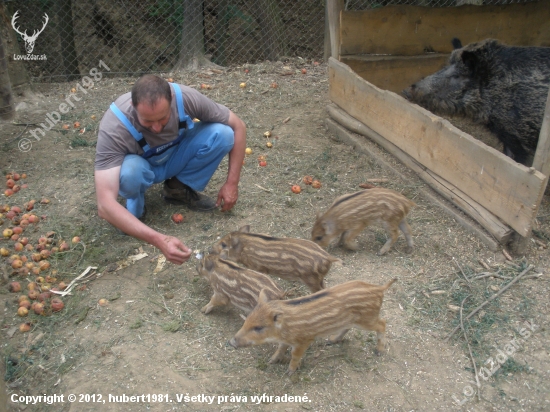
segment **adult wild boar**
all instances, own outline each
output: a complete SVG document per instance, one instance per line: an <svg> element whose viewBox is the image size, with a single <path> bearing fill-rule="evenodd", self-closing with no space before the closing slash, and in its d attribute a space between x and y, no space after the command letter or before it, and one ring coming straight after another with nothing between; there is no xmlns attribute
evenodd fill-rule
<svg viewBox="0 0 550 412"><path fill-rule="evenodd" d="M462 47L460 40L455 38L451 41L455 49L451 54L448 66L414 84L402 92L406 98L436 113L464 115L487 126L503 144L505 154L524 164L535 152L538 140L550 83L550 47L515 47L505 45L494 39L488 39Z"/></svg>

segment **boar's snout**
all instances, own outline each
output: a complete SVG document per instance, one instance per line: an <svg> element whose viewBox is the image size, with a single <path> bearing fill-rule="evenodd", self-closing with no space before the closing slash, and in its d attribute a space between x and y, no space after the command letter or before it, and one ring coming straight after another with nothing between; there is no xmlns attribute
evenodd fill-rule
<svg viewBox="0 0 550 412"><path fill-rule="evenodd" d="M240 347L236 339L234 338L232 338L232 339L228 341L229 345L235 348L236 349Z"/></svg>

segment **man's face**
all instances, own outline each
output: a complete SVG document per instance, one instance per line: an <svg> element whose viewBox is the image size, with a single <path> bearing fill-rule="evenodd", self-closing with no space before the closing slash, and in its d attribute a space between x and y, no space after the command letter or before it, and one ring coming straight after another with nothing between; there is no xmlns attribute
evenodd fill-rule
<svg viewBox="0 0 550 412"><path fill-rule="evenodd" d="M145 103L140 103L135 107L139 123L144 127L156 134L160 133L169 121L171 112L170 103L164 98L157 100L153 106Z"/></svg>

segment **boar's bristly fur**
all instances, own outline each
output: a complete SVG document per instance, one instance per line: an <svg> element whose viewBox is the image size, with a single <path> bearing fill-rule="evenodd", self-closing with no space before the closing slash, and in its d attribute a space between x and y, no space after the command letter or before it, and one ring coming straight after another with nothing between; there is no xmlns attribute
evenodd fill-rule
<svg viewBox="0 0 550 412"><path fill-rule="evenodd" d="M352 250L358 249L355 239L366 227L377 223L383 225L387 232L389 239L377 254L382 255L388 252L399 236L399 229L403 232L407 242L406 252L411 253L413 246L413 241L411 231L406 219L408 212L416 204L401 194L390 189L376 187L338 197L324 214L319 213L312 230L312 240L325 248L335 239L340 236L345 247Z"/></svg>
<svg viewBox="0 0 550 412"><path fill-rule="evenodd" d="M350 328L356 327L377 332L377 353L382 354L385 349L385 332L386 322L379 315L385 291L397 280L393 279L384 286L374 285L361 281L352 281L328 288L311 295L289 300L270 300L263 290L260 294L258 304L246 319L242 327L229 343L236 348L268 342L275 342L280 345L268 363L274 363L283 360L287 348L291 347L292 358L287 373L292 374L298 367L304 353L316 337L330 336L330 343L339 342Z"/></svg>
<svg viewBox="0 0 550 412"><path fill-rule="evenodd" d="M332 256L316 244L308 240L292 238L277 238L266 235L249 233L251 228L247 225L242 227L237 231L228 234L214 244L211 248L212 253L222 254L223 258L239 263L253 270L263 273L276 276L288 280L301 280L313 293L324 288L324 278L330 269L332 263L341 263L340 259Z"/></svg>
<svg viewBox="0 0 550 412"><path fill-rule="evenodd" d="M204 255L197 263L197 272L206 279L214 291L214 293L209 303L200 310L207 315L215 306L221 306L230 303L242 310L247 314L256 306L258 297L262 290L271 299L282 299L284 294L277 286L273 280L267 276L249 269L240 267L232 262L223 260L217 255Z"/></svg>
<svg viewBox="0 0 550 412"><path fill-rule="evenodd" d="M507 46L493 39L488 39L462 47L459 39L453 39L454 50L450 57L448 66L414 84L403 91L404 97L435 113L466 116L488 127L504 145L506 155L525 165L536 150L550 84L550 47L523 47Z"/></svg>

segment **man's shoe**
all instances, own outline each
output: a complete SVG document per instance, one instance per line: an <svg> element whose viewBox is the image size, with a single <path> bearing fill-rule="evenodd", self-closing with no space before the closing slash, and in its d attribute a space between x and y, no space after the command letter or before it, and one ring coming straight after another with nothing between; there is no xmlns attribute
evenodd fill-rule
<svg viewBox="0 0 550 412"><path fill-rule="evenodd" d="M213 211L216 207L216 202L207 196L197 192L175 178L173 178L164 182L163 194L165 201L174 204L186 205L189 209L196 211Z"/></svg>

